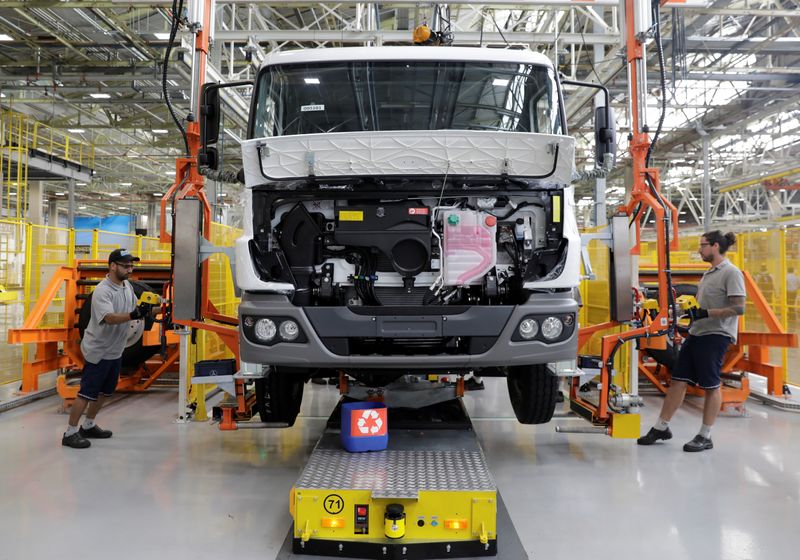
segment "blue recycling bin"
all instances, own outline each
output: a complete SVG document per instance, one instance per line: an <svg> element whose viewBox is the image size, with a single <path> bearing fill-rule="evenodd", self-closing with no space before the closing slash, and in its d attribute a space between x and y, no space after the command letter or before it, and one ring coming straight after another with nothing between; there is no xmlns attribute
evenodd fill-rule
<svg viewBox="0 0 800 560"><path fill-rule="evenodd" d="M386 449L388 444L388 409L384 403L374 402L352 402L343 404L341 410L341 439L342 445L348 452L378 451Z"/></svg>

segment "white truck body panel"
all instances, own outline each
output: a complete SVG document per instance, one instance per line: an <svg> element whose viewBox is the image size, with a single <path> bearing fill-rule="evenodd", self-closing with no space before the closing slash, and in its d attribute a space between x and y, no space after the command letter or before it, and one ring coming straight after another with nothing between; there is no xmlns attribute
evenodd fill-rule
<svg viewBox="0 0 800 560"><path fill-rule="evenodd" d="M569 184L573 171L575 141L573 137L520 132L436 130L432 131L404 131L352 132L271 137L248 140L242 145L246 184L253 187L268 180L289 180L313 175L318 178L335 178L365 176L448 175L531 177L545 177L545 181L560 184Z"/></svg>

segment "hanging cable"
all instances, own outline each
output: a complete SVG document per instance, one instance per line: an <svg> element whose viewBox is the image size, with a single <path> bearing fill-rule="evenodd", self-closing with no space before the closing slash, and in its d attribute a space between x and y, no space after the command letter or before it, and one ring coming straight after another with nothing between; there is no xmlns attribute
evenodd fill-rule
<svg viewBox="0 0 800 560"><path fill-rule="evenodd" d="M184 0L172 0L172 18L169 38L163 63L162 74L162 93L169 112L173 120L180 132L183 139L185 151L188 158L191 156L188 140L188 136L181 120L178 116L172 102L168 89L168 66L172 49L177 32L180 25L180 14L183 12Z"/></svg>
<svg viewBox="0 0 800 560"><path fill-rule="evenodd" d="M661 110L659 119L655 134L646 154L645 166L649 167L652 153L660 136L665 118L667 109L666 94L666 80L662 41L661 36L660 13L659 0L652 0L652 15L654 24L655 36L655 41L659 64L659 72L661 91ZM646 108L641 109L646 111Z"/></svg>

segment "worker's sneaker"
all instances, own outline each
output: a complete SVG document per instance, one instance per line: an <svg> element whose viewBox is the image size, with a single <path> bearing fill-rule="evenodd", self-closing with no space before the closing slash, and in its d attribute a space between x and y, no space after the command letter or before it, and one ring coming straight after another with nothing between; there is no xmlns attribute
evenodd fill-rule
<svg viewBox="0 0 800 560"><path fill-rule="evenodd" d="M641 437L637 439L637 444L642 445L651 445L655 443L660 440L668 440L672 438L672 434L668 426L665 430L659 430L654 427L649 430L649 431L646 435Z"/></svg>
<svg viewBox="0 0 800 560"><path fill-rule="evenodd" d="M82 427L79 428L79 433L83 438L106 439L112 437L112 431L108 430L101 429L97 424L88 429L85 429Z"/></svg>
<svg viewBox="0 0 800 560"><path fill-rule="evenodd" d="M85 439L78 431L69 436L64 435L62 438L62 445L78 449L86 448L90 447L91 443L88 439Z"/></svg>
<svg viewBox="0 0 800 560"><path fill-rule="evenodd" d="M698 434L691 441L687 443L682 447L685 452L698 452L713 449L713 443L711 439Z"/></svg>

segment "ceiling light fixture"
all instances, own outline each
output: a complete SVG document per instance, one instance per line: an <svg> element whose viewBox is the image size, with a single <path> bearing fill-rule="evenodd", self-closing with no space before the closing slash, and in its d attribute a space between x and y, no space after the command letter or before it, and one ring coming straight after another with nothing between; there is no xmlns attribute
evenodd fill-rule
<svg viewBox="0 0 800 560"><path fill-rule="evenodd" d="M175 176L176 174L176 172L174 171L168 171L164 173L168 176Z"/></svg>
<svg viewBox="0 0 800 560"><path fill-rule="evenodd" d="M157 32L153 34L157 40L168 40L170 36L170 32Z"/></svg>
<svg viewBox="0 0 800 560"><path fill-rule="evenodd" d="M115 197L121 196L121 193L117 192L111 192L113 193L108 193L107 192L108 196Z"/></svg>
<svg viewBox="0 0 800 560"><path fill-rule="evenodd" d="M111 95L107 93L90 93L90 97L97 99L110 99Z"/></svg>
<svg viewBox="0 0 800 560"><path fill-rule="evenodd" d="M9 35L0 33L0 41L4 41L6 42L15 40Z"/></svg>
<svg viewBox="0 0 800 560"><path fill-rule="evenodd" d="M63 196L66 194L63 192L55 192L54 194L57 196Z"/></svg>
<svg viewBox="0 0 800 560"><path fill-rule="evenodd" d="M157 134L167 134L170 132L166 129L152 129L152 133Z"/></svg>
<svg viewBox="0 0 800 560"><path fill-rule="evenodd" d="M66 130L71 133L78 134L85 133L85 129L77 128L71 128Z"/></svg>
<svg viewBox="0 0 800 560"><path fill-rule="evenodd" d="M78 210L84 210L88 208L85 206L80 206L79 205Z"/></svg>
<svg viewBox="0 0 800 560"><path fill-rule="evenodd" d="M152 192L152 196L157 197L162 197L163 195L163 193L154 192L153 194Z"/></svg>
<svg viewBox="0 0 800 560"><path fill-rule="evenodd" d="M312 77L310 78L304 78L304 82L309 85L315 85L320 84L320 82L319 78L316 78Z"/></svg>
<svg viewBox="0 0 800 560"><path fill-rule="evenodd" d="M501 79L497 78L493 80L492 85L498 87L507 87L510 81L509 79Z"/></svg>
<svg viewBox="0 0 800 560"><path fill-rule="evenodd" d="M118 185L127 187L132 186L132 183L130 182L120 182Z"/></svg>
<svg viewBox="0 0 800 560"><path fill-rule="evenodd" d="M87 184L88 183L82 182L76 182L76 186L86 186Z"/></svg>

